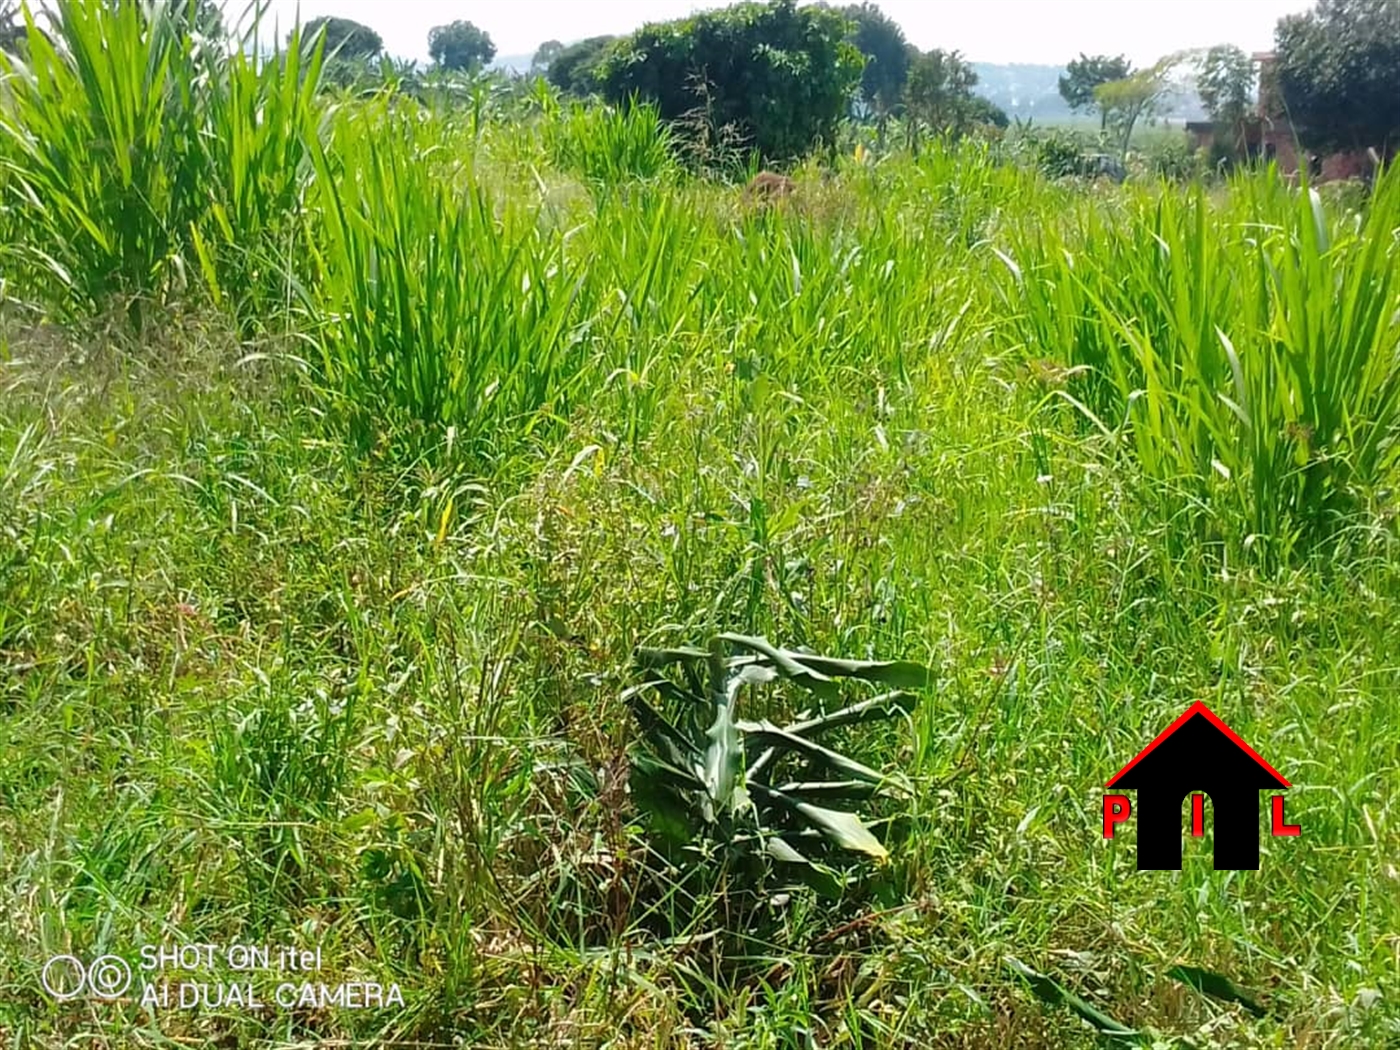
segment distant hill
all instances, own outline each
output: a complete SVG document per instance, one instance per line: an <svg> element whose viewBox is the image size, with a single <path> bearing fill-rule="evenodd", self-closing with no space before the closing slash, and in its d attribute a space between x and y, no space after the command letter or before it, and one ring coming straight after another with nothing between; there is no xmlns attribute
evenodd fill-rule
<svg viewBox="0 0 1400 1050"><path fill-rule="evenodd" d="M1080 115L1072 113L1058 91L1058 79L1064 72L1064 66L1036 64L1009 64L971 63L979 79L974 91L1000 107L1011 117L1023 119L1033 119L1040 123L1052 122L1057 123L1082 119ZM1188 82L1171 104L1165 116L1173 121L1206 119L1193 87Z"/></svg>

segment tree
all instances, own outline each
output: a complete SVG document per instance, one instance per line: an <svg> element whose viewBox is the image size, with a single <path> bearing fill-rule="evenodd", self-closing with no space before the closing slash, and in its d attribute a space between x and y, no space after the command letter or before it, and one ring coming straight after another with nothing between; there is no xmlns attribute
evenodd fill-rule
<svg viewBox="0 0 1400 1050"><path fill-rule="evenodd" d="M1252 60L1239 48L1233 45L1218 45L1209 49L1199 63L1196 86L1204 107L1216 125L1230 128L1234 134L1237 147L1242 138L1244 120L1247 114L1254 81L1254 66Z"/></svg>
<svg viewBox="0 0 1400 1050"><path fill-rule="evenodd" d="M647 25L612 46L597 72L605 95L616 103L639 97L655 101L662 119L675 121L706 105L709 127L732 126L765 160L795 159L819 143L834 146L836 127L861 76L862 56L847 40L848 23L836 10L815 5L799 8L795 0L773 0L769 3L745 3L701 13L679 22Z"/></svg>
<svg viewBox="0 0 1400 1050"><path fill-rule="evenodd" d="M1400 135L1400 0L1321 0L1311 12L1282 18L1276 28L1277 84L1288 114L1299 136L1309 147L1323 149L1379 146L1388 156Z"/></svg>
<svg viewBox="0 0 1400 1050"><path fill-rule="evenodd" d="M330 16L322 16L309 20L303 28L303 39L312 42L323 29L325 34L324 52L328 57L333 54L340 59L373 59L383 51L382 37L370 27L349 19Z"/></svg>
<svg viewBox="0 0 1400 1050"><path fill-rule="evenodd" d="M906 110L910 117L923 121L939 132L961 133L969 122L973 109L972 89L977 83L977 75L958 51L948 52L934 50L917 57L911 64L905 90Z"/></svg>
<svg viewBox="0 0 1400 1050"><path fill-rule="evenodd" d="M1066 66L1066 75L1060 77L1058 82L1059 92L1074 112L1091 111L1098 107L1101 117L1101 130L1107 129L1108 117L1100 106L1095 92L1100 85L1128 78L1132 71L1131 63L1123 56L1088 56L1082 53Z"/></svg>
<svg viewBox="0 0 1400 1050"><path fill-rule="evenodd" d="M1094 91L1095 102L1103 116L1103 126L1114 131L1117 135L1120 161L1125 158L1134 128L1138 122L1156 113L1166 97L1171 86L1170 74L1184 60L1184 55L1179 53L1161 59L1149 69L1137 71L1124 78L1100 84Z"/></svg>
<svg viewBox="0 0 1400 1050"><path fill-rule="evenodd" d="M882 123L898 106L902 98L910 63L909 46L899 25L869 2L842 8L839 13L856 27L848 38L865 59L860 85L862 95Z"/></svg>
<svg viewBox="0 0 1400 1050"><path fill-rule="evenodd" d="M557 53L549 64L546 76L549 82L559 90L578 96L585 96L598 92L600 88L597 73L598 66L617 37L608 34L589 38L563 48Z"/></svg>
<svg viewBox="0 0 1400 1050"><path fill-rule="evenodd" d="M552 64L565 49L563 44L557 40L550 40L541 44L532 58L530 70L531 75L541 76L547 73Z"/></svg>
<svg viewBox="0 0 1400 1050"><path fill-rule="evenodd" d="M975 125L984 125L1006 130L1010 124L1009 117L1003 109L984 97L978 96L972 96L968 101L966 112L967 123Z"/></svg>
<svg viewBox="0 0 1400 1050"><path fill-rule="evenodd" d="M429 53L435 65L447 70L475 70L489 63L496 55L496 48L489 35L469 21L458 20L449 24L431 28L428 35Z"/></svg>

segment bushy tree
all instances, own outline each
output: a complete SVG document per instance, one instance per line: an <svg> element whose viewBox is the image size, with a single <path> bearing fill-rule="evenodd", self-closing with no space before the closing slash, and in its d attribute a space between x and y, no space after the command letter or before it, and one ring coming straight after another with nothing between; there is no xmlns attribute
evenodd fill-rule
<svg viewBox="0 0 1400 1050"><path fill-rule="evenodd" d="M559 40L549 40L540 45L532 58L530 69L531 75L544 76L555 60L564 50L564 46Z"/></svg>
<svg viewBox="0 0 1400 1050"><path fill-rule="evenodd" d="M548 66L546 77L551 84L560 90L578 96L586 96L600 91L597 72L599 65L610 47L618 38L610 35L600 35L583 40L563 48L554 55Z"/></svg>
<svg viewBox="0 0 1400 1050"><path fill-rule="evenodd" d="M469 21L458 20L446 25L433 27L428 34L429 55L439 68L449 70L474 70L488 64L496 55L496 48L489 35Z"/></svg>
<svg viewBox="0 0 1400 1050"><path fill-rule="evenodd" d="M1400 0L1321 0L1310 13L1284 17L1276 26L1277 84L1290 117L1304 142L1315 148L1353 148L1376 146L1391 152L1400 136Z"/></svg>
<svg viewBox="0 0 1400 1050"><path fill-rule="evenodd" d="M896 110L901 101L910 63L909 47L901 27L871 3L842 7L839 12L855 27L849 39L865 58L860 85L863 97L881 119Z"/></svg>
<svg viewBox="0 0 1400 1050"><path fill-rule="evenodd" d="M695 111L703 101L709 108L709 122L716 127L732 126L766 159L781 160L800 156L819 142L833 144L836 127L861 74L862 56L847 40L848 22L834 9L817 6L798 8L795 0L775 0L769 3L744 3L669 23L648 25L613 46L598 71L603 91L610 100L621 102L635 96L655 100L664 119L675 120Z"/></svg>
<svg viewBox="0 0 1400 1050"><path fill-rule="evenodd" d="M911 64L905 90L905 104L908 115L927 124L939 132L960 133L970 121L973 104L972 88L977 84L977 74L957 51L947 52L936 49L919 55Z"/></svg>
<svg viewBox="0 0 1400 1050"><path fill-rule="evenodd" d="M1103 126L1113 131L1116 135L1120 160L1126 156L1133 131L1137 124L1158 112L1172 89L1171 74L1184 59L1185 55L1178 53L1162 58L1150 68L1134 72L1123 78L1100 84L1094 91L1095 102L1103 116Z"/></svg>
<svg viewBox="0 0 1400 1050"><path fill-rule="evenodd" d="M372 28L350 19L331 16L321 16L308 21L303 28L303 39L312 42L323 29L325 34L324 54L348 60L375 58L383 51L382 37Z"/></svg>
<svg viewBox="0 0 1400 1050"><path fill-rule="evenodd" d="M1059 92L1071 109L1076 112L1099 110L1101 118L1101 129L1106 129L1109 115L1101 108L1095 90L1104 84L1127 79L1133 70L1125 56L1088 56L1082 53L1067 65L1066 74L1060 77L1058 83Z"/></svg>
<svg viewBox="0 0 1400 1050"><path fill-rule="evenodd" d="M986 125L1002 129L1008 128L1010 124L1009 117L1003 109L984 97L978 96L972 96L968 102L966 112L968 124Z"/></svg>
<svg viewBox="0 0 1400 1050"><path fill-rule="evenodd" d="M1197 91L1207 112L1215 124L1230 128L1238 141L1247 114L1255 78L1253 61L1241 49L1233 45L1218 45L1209 49L1200 61L1196 83Z"/></svg>

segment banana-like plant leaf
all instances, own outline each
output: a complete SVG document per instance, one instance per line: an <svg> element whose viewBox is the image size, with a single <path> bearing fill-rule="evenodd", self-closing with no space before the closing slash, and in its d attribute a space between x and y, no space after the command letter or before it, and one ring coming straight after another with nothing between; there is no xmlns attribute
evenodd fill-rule
<svg viewBox="0 0 1400 1050"><path fill-rule="evenodd" d="M1225 1001L1238 1003L1256 1017L1267 1017L1268 1010L1250 995L1242 990L1227 977L1218 973L1191 966L1177 965L1167 971L1169 976L1187 985L1208 996Z"/></svg>
<svg viewBox="0 0 1400 1050"><path fill-rule="evenodd" d="M814 742L781 729L766 721L758 722L737 722L738 729L754 742L798 752L811 761L835 770L850 778L878 785L894 784L907 789L907 783L901 776L882 774L848 757Z"/></svg>
<svg viewBox="0 0 1400 1050"><path fill-rule="evenodd" d="M675 663L688 664L704 662L709 655L707 650L687 646L674 648L659 648L639 647L635 654L635 660L642 668L653 669L670 665Z"/></svg>
<svg viewBox="0 0 1400 1050"><path fill-rule="evenodd" d="M1052 978L1033 970L1014 957L1008 956L1005 961L1010 968L1024 979L1036 996L1049 1005L1066 1007L1094 1027L1101 1035L1110 1040L1141 1044L1143 1039L1140 1033L1115 1020L1065 988Z"/></svg>
<svg viewBox="0 0 1400 1050"><path fill-rule="evenodd" d="M851 677L904 689L927 687L931 675L927 667L911 661L860 661L828 657L777 648L763 638L727 633L716 636L721 640L762 654L774 663L784 675L820 693L832 691L832 678Z"/></svg>
<svg viewBox="0 0 1400 1050"><path fill-rule="evenodd" d="M729 702L732 706L740 688L745 685L762 685L772 681L778 677L777 672L770 667L754 663L742 665L736 673L731 674L726 685L726 691Z"/></svg>
<svg viewBox="0 0 1400 1050"><path fill-rule="evenodd" d="M772 835L765 838L764 843L765 852L774 859L785 863L802 864L811 863L808 859L790 844L778 835Z"/></svg>
<svg viewBox="0 0 1400 1050"><path fill-rule="evenodd" d="M792 782L781 785L775 789L788 795L805 799L848 800L856 801L869 799L878 793L879 787L868 782L855 780L840 781L808 782Z"/></svg>
<svg viewBox="0 0 1400 1050"><path fill-rule="evenodd" d="M707 735L710 741L704 760L704 774L707 791L717 810L734 813L748 804L748 797L743 787L744 750L728 704L719 704L716 709L716 718Z"/></svg>
<svg viewBox="0 0 1400 1050"><path fill-rule="evenodd" d="M917 695L904 691L892 691L829 713L789 724L783 730L794 735L803 736L859 723L883 720L912 713L918 702Z"/></svg>
<svg viewBox="0 0 1400 1050"><path fill-rule="evenodd" d="M776 789L753 785L752 790L763 799L776 803L802 819L829 841L840 848L881 859L889 857L887 850L855 814L828 809L803 802Z"/></svg>
<svg viewBox="0 0 1400 1050"><path fill-rule="evenodd" d="M771 661L779 674L824 697L833 698L839 695L839 686L828 676L807 666L799 659L800 655L773 646L764 639L728 633L717 635L715 639L758 652Z"/></svg>
<svg viewBox="0 0 1400 1050"><path fill-rule="evenodd" d="M643 733L665 760L677 767L688 769L699 765L703 758L694 746L640 695L643 690L652 687L654 683L649 682L626 689L622 695Z"/></svg>

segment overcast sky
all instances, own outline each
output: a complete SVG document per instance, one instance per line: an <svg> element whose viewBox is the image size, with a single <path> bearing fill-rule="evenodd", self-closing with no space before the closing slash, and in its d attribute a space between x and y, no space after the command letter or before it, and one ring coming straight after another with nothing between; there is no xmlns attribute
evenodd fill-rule
<svg viewBox="0 0 1400 1050"><path fill-rule="evenodd" d="M1125 54L1139 66L1177 50L1231 42L1250 52L1270 49L1274 26L1280 16L1310 8L1310 0L880 0L877 6L902 26L909 41L922 49L958 49L971 61L1062 64L1080 53ZM530 54L546 39L568 42L593 35L626 33L649 21L662 21L726 4L701 0L271 0L269 14L286 31L299 12L303 21L322 15L341 15L369 25L381 35L389 54L427 61L426 38L430 27L459 19L471 21L490 34L500 56ZM225 9L234 18L244 9L246 0L226 0Z"/></svg>

